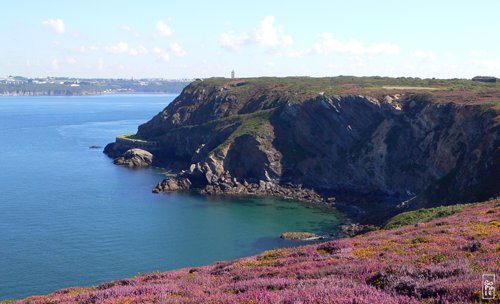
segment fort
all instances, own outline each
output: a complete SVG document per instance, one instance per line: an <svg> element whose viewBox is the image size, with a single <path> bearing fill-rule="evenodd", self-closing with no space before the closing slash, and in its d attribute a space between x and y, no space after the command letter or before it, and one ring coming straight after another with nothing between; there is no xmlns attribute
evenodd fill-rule
<svg viewBox="0 0 500 304"><path fill-rule="evenodd" d="M117 145L121 147L126 148L126 150L134 148L138 148L150 151L157 149L158 145L156 141L149 141L137 138L134 138L135 134L124 134L116 136L116 141L115 141Z"/></svg>
<svg viewBox="0 0 500 304"><path fill-rule="evenodd" d="M476 76L472 78L472 81L489 82L493 83L497 82L497 78L496 77L488 76Z"/></svg>

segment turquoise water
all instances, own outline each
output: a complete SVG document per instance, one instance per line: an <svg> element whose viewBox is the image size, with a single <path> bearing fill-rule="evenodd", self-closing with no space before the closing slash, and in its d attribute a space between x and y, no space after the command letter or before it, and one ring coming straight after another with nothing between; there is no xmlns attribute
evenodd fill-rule
<svg viewBox="0 0 500 304"><path fill-rule="evenodd" d="M267 249L298 244L279 239L280 232L305 230L321 233L334 231L339 222L340 214L314 209L302 204L269 199L239 198L214 199L196 195L180 194L152 194L151 189L162 177L157 170L131 170L116 166L99 150L89 149L90 145L103 145L114 140L114 136L121 133L135 133L137 127L164 108L176 96L128 96L64 97L0 97L0 299L19 298L30 295L48 293L60 288L79 285L92 285L141 273L207 264L216 261L254 254Z"/></svg>

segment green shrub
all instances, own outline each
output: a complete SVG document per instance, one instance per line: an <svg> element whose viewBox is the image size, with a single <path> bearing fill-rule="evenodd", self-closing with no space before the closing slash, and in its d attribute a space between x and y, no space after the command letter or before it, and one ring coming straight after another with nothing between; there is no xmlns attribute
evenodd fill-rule
<svg viewBox="0 0 500 304"><path fill-rule="evenodd" d="M457 204L457 205L434 207L436 208L429 208L406 212L401 213L389 219L386 223L383 228L386 229L395 229L404 226L409 225L413 225L419 222L427 222L437 218L448 216L452 214L456 213L460 211L464 208L469 206L472 204Z"/></svg>
<svg viewBox="0 0 500 304"><path fill-rule="evenodd" d="M436 99L435 95L429 92L417 92L419 93L414 93L411 97L411 99L416 101L420 103L426 103L434 101Z"/></svg>
<svg viewBox="0 0 500 304"><path fill-rule="evenodd" d="M444 261L445 259L445 255L441 253L438 253L432 256L432 262L438 264L436 263L440 263Z"/></svg>

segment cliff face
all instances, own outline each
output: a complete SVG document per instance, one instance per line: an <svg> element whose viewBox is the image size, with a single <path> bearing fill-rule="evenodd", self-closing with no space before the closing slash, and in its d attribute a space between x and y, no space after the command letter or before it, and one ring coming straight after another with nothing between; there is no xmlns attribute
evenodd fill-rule
<svg viewBox="0 0 500 304"><path fill-rule="evenodd" d="M179 176L188 180L194 187L214 192L248 193L252 183L263 189L282 186L312 189L326 197L344 193L393 197L400 201L417 197L414 202L424 205L485 199L499 194L498 173L500 169L500 119L498 115L498 102L484 102L471 95L471 102L435 91L431 94L405 89L395 90L360 91L353 95L351 87L344 83L338 86L339 79L309 79L295 78L275 79L260 78L239 80L215 79L196 81L188 86L178 98L150 121L140 126L136 137L158 144L153 152L157 164L185 169ZM493 85L487 88L494 97L500 91ZM110 146L107 151L123 152L118 147Z"/></svg>
<svg viewBox="0 0 500 304"><path fill-rule="evenodd" d="M472 200L478 195L492 195L500 189L494 185L494 172L498 172L498 152L499 141L498 116L492 112L484 113L479 106L462 106L451 103L442 104L419 100L413 96L406 97L400 102L373 99L359 96L321 97L294 106L285 106L275 121L277 138L281 138L275 144L282 153L282 178L302 183L307 186L341 191L345 190L363 193L381 192L389 195L398 194L406 195L423 194L429 199L444 202L448 200Z"/></svg>

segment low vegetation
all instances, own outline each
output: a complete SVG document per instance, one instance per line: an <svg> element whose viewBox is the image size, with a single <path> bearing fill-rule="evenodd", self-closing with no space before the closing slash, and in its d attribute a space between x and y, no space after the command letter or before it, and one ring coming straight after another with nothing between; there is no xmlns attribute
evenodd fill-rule
<svg viewBox="0 0 500 304"><path fill-rule="evenodd" d="M281 97L300 102L320 94L333 95L368 95L374 97L382 97L386 95L403 94L417 94L425 96L427 100L432 99L438 101L452 101L460 103L490 103L500 101L500 82L492 83L473 81L466 79L426 79L407 77L392 78L388 77L364 77L340 76L336 77L313 78L309 77L287 77L283 78L273 77L246 78L231 80L224 78L211 78L203 81L210 85L222 86L231 85L234 94L244 99L261 94L256 88L265 88L265 92L278 92Z"/></svg>
<svg viewBox="0 0 500 304"><path fill-rule="evenodd" d="M417 225L411 225L391 230L374 231L360 236L300 247L266 251L259 255L230 261L219 262L205 267L183 269L162 273L157 272L138 276L134 278L119 280L88 288L71 288L60 290L46 296L33 296L17 302L34 304L49 303L299 303L446 303L481 303L481 273L499 273L500 266L498 262L500 231L500 199L462 207L462 211ZM440 211L433 210L428 212L436 215Z"/></svg>
<svg viewBox="0 0 500 304"><path fill-rule="evenodd" d="M119 135L117 136L118 138L129 139L135 140L140 139L136 134L122 134L124 135Z"/></svg>
<svg viewBox="0 0 500 304"><path fill-rule="evenodd" d="M384 227L386 229L393 229L402 227L408 225L412 225L416 224L420 222L427 222L437 218L448 216L460 211L472 204L456 204L458 205L445 206L441 206L433 208L426 208L413 211L404 212L397 215L388 220Z"/></svg>

